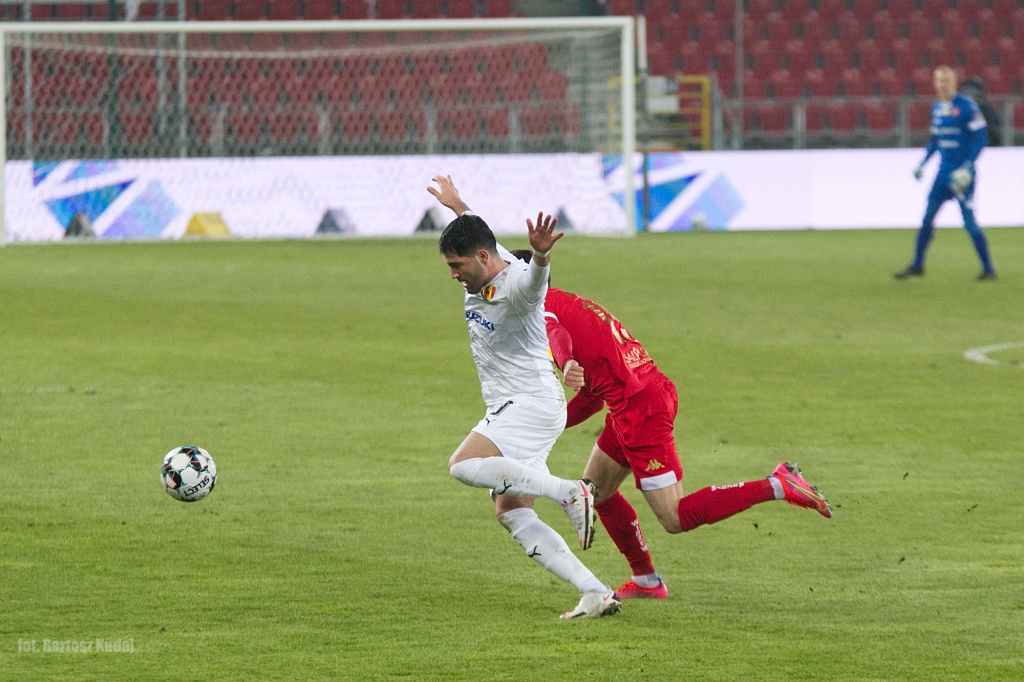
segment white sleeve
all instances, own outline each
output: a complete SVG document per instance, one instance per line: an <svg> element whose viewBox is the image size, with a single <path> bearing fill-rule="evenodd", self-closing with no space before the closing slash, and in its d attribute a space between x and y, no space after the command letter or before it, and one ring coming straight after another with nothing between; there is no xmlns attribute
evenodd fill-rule
<svg viewBox="0 0 1024 682"><path fill-rule="evenodd" d="M497 243L497 251L500 257L507 262L512 263L516 262L518 259L509 251L499 243Z"/></svg>

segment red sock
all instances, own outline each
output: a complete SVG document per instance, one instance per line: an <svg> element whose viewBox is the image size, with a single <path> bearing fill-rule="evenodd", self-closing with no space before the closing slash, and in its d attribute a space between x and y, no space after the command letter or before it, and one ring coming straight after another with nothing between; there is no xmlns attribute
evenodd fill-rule
<svg viewBox="0 0 1024 682"><path fill-rule="evenodd" d="M617 491L613 496L595 505L596 510L602 523L619 550L626 558L635 577L655 573L651 557L641 530L635 508Z"/></svg>
<svg viewBox="0 0 1024 682"><path fill-rule="evenodd" d="M745 510L756 504L776 499L774 490L769 480L768 478L721 487L713 486L699 490L681 499L678 510L680 522L685 532L703 525L715 523Z"/></svg>

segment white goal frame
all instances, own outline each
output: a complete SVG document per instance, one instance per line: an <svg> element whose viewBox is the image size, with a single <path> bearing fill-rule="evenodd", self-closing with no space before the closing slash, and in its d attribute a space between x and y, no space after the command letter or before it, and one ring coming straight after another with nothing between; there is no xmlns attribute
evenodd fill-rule
<svg viewBox="0 0 1024 682"><path fill-rule="evenodd" d="M240 21L92 22L0 22L0 89L4 90L0 102L0 129L4 136L4 144L0 144L0 247L7 242L5 193L7 156L6 138L7 134L6 90L7 76L7 36L22 34L120 34L143 33L177 34L182 47L186 33L266 33L321 32L467 31L562 30L615 29L620 35L620 77L619 81L620 141L624 172L624 235L635 234L637 227L633 199L636 194L635 174L630 171L637 148L636 115L636 20L630 16L607 16L572 18L528 18L359 20L295 21Z"/></svg>

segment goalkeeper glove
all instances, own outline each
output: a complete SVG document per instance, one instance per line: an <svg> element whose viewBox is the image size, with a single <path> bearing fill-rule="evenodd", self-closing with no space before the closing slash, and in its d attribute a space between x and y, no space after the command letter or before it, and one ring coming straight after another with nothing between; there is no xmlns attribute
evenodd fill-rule
<svg viewBox="0 0 1024 682"><path fill-rule="evenodd" d="M974 174L973 169L973 164L966 162L951 173L949 185L950 189L955 193L959 194L964 192L970 186L973 181Z"/></svg>
<svg viewBox="0 0 1024 682"><path fill-rule="evenodd" d="M913 174L914 178L919 181L921 179L923 172L923 165L920 165L914 169Z"/></svg>

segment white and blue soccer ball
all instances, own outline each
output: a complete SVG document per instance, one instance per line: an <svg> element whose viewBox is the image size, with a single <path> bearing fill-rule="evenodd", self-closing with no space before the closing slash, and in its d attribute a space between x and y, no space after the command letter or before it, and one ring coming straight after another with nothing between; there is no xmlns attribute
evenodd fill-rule
<svg viewBox="0 0 1024 682"><path fill-rule="evenodd" d="M215 486L217 478L217 469L213 459L208 452L197 446L184 445L173 449L164 457L161 467L161 480L166 491L171 497L184 502L195 502L209 494Z"/></svg>

